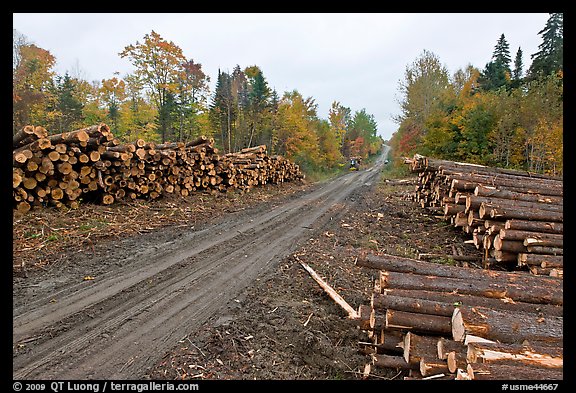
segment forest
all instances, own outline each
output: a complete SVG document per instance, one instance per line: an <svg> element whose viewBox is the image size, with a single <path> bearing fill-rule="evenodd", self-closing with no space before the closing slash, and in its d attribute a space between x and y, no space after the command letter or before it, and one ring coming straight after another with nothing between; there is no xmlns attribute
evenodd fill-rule
<svg viewBox="0 0 576 393"><path fill-rule="evenodd" d="M555 175L563 175L563 14L553 13L549 17L545 27L537 33L543 38L537 52L531 55L531 62L525 73L522 48L518 48L513 59L505 35L500 36L494 48L491 60L482 70L471 65L450 75L435 53L425 50L413 63L406 67L404 78L399 85L401 114L395 119L399 126L389 142L396 157L409 156L415 153L443 159L462 161L498 167L524 170ZM396 160L397 165L401 165L401 160Z"/></svg>
<svg viewBox="0 0 576 393"><path fill-rule="evenodd" d="M193 140L201 135L214 138L216 147L225 153L264 144L272 154L279 154L298 163L305 172L333 173L343 166L348 156L368 157L380 151L382 142L374 116L362 109L354 110L334 100L326 117L320 115L314 97L303 97L296 89L280 93L269 87L263 70L257 65L235 66L231 72L219 70L217 75L209 76L203 71L201 63L185 56L179 46L153 31L134 43L128 43L118 55L128 60L134 67L133 73L121 76L117 72L108 79L88 82L79 69L59 75L54 70L57 59L47 49L38 47L23 34L13 29L13 134L27 125L42 125L52 135L104 122L121 141L145 140L158 143ZM451 75L435 54L426 50L407 68L398 88L401 114L395 118L398 128L389 141L398 166L402 166L401 157L417 153L441 158L560 175L563 171L563 14L551 14L541 32L542 42L537 53L531 54L531 63L525 73L522 49L518 48L513 61L504 33L498 40L490 62L482 69L469 65ZM211 77L216 77L214 91L209 88Z"/></svg>
<svg viewBox="0 0 576 393"><path fill-rule="evenodd" d="M287 91L280 96L276 90L270 88L261 68L253 64L242 69L238 64L231 73L219 70L213 92L209 89L210 76L203 71L201 64L185 57L180 47L174 43L167 41L154 31L145 35L142 41L127 45L118 55L129 60L134 67L134 72L121 78L117 74L106 80L88 82L79 75L57 75L53 69L57 61L50 51L32 44L23 34L13 30L13 134L27 125L42 125L51 135L105 122L116 137L127 142L143 139L152 142L187 142L201 136L214 137L215 145L222 153L236 152L253 146L266 145L269 153L281 155L297 163L305 173L325 176L344 168L345 157L374 155L380 150L383 140L378 134L375 118L364 109L353 111L335 100L332 104L327 119L320 118L314 97L303 97L297 90Z"/></svg>

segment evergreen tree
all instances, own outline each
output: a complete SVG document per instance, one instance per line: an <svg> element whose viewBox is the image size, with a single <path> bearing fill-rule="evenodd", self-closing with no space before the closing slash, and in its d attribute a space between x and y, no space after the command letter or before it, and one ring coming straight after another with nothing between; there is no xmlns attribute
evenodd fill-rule
<svg viewBox="0 0 576 393"><path fill-rule="evenodd" d="M523 61L522 59L523 53L520 47L519 46L514 62L514 69L512 72L512 87L519 87L520 84L522 79L523 69Z"/></svg>
<svg viewBox="0 0 576 393"><path fill-rule="evenodd" d="M492 57L492 61L486 64L485 68L480 77L479 82L482 89L487 90L495 90L501 87L510 85L511 73L510 64L511 60L509 50L509 45L506 40L504 34L502 34L499 39L495 47Z"/></svg>
<svg viewBox="0 0 576 393"><path fill-rule="evenodd" d="M502 34L499 39L497 43L493 54L493 58L495 62L502 66L509 71L511 67L509 67L511 60L509 49L509 45L506 40L504 34Z"/></svg>
<svg viewBox="0 0 576 393"><path fill-rule="evenodd" d="M82 121L82 113L83 103L75 97L75 83L67 72L63 77L60 76L56 77L55 90L55 107L51 108L56 115L56 122L53 129L56 129L60 132L64 132L71 131L75 126L79 126Z"/></svg>
<svg viewBox="0 0 576 393"><path fill-rule="evenodd" d="M543 41L539 46L539 51L531 55L532 61L528 74L529 79L531 80L563 70L563 13L551 13L544 29L537 33L542 36Z"/></svg>
<svg viewBox="0 0 576 393"><path fill-rule="evenodd" d="M232 151L232 126L235 116L231 86L231 77L228 73L218 70L218 76L214 94L210 108L209 118L213 128L216 130L215 138L219 145L227 152Z"/></svg>

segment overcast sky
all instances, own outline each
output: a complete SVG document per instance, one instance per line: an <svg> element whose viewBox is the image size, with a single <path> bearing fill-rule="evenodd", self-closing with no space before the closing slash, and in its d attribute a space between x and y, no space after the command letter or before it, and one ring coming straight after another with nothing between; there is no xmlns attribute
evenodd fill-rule
<svg viewBox="0 0 576 393"><path fill-rule="evenodd" d="M530 66L532 54L537 51L542 39L538 32L544 28L550 14L544 13L260 13L109 13L14 13L13 28L39 47L50 51L57 58L56 72L61 75L80 71L88 81L109 79L118 71L122 77L134 70L131 63L117 54L126 46L135 43L154 30L166 41L171 41L180 47L187 58L201 64L204 71L211 79L212 92L219 68L230 73L237 64L242 68L258 64L269 84L281 96L285 91L298 90L305 98L313 97L318 105L318 116L327 119L331 103L336 100L354 112L364 109L377 120L380 135L388 140L398 126L391 117L399 114L399 82L404 79L404 71L426 50L433 52L452 74L470 64L482 70L490 60L495 46L501 34L505 34L513 60L519 47L523 50L524 71Z"/></svg>

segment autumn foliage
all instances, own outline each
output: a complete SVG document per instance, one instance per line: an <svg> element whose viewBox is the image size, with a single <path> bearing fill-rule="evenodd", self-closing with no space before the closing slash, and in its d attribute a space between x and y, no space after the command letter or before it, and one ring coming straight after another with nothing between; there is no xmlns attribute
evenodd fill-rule
<svg viewBox="0 0 576 393"><path fill-rule="evenodd" d="M383 140L376 135L376 123L364 109L354 112L335 101L326 119L320 118L314 97L303 97L296 89L281 94L270 88L261 68L256 65L241 67L237 64L231 73L219 69L212 92L209 85L210 77L203 71L201 63L186 57L179 45L153 31L134 43L126 45L118 55L133 65L135 71L122 77L116 73L106 80L87 82L79 72L58 75L52 70L57 60L48 51L28 42L24 36L14 30L13 95L13 135L28 124L42 124L52 135L102 122L109 125L115 137L122 141L131 142L140 138L153 142L187 142L201 135L213 137L217 148L226 153L265 144L272 154L281 154L298 163L304 170L330 172L342 168L352 144L354 152L366 157L379 151Z"/></svg>
<svg viewBox="0 0 576 393"><path fill-rule="evenodd" d="M531 67L529 73L523 79L519 49L513 70L509 68L510 57L504 35L498 40L492 60L482 72L471 65L451 76L435 54L425 50L406 70L405 79L400 85L402 114L396 119L400 126L389 142L396 157L411 156L415 153L437 158L558 175L563 175L563 79L562 64L558 62L557 51L549 50L550 67L546 67L546 57L539 58L538 67ZM550 72L540 72L541 68ZM553 13L551 19L558 17Z"/></svg>

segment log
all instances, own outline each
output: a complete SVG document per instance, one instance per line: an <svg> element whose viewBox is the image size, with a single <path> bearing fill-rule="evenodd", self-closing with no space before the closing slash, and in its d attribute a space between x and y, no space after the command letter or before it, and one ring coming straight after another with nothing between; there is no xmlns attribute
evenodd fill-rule
<svg viewBox="0 0 576 393"><path fill-rule="evenodd" d="M549 238L543 238L538 235L533 235L535 236L530 236L524 239L523 244L524 246L529 247L539 246L544 247L563 248L563 235L559 235L562 237L556 239L548 237Z"/></svg>
<svg viewBox="0 0 576 393"><path fill-rule="evenodd" d="M563 339L563 317L549 316L538 316L534 314L497 310L479 306L474 307L462 306L455 309L452 319L452 338L457 341L464 341L466 335L470 334L503 343L521 343L526 340L533 343L538 342L561 343Z"/></svg>
<svg viewBox="0 0 576 393"><path fill-rule="evenodd" d="M358 319L358 315L356 311L332 288L309 266L302 262L300 264L330 297L341 307L347 312L349 319Z"/></svg>
<svg viewBox="0 0 576 393"><path fill-rule="evenodd" d="M484 343L476 342L467 345L467 353L466 358L469 363L491 363L504 360L508 361L512 360L525 365L532 365L549 368L563 368L563 347L531 345L532 344L522 344Z"/></svg>
<svg viewBox="0 0 576 393"><path fill-rule="evenodd" d="M437 355L438 359L447 360L449 353L455 351L465 353L468 347L461 342L457 341L444 337L440 337L437 341Z"/></svg>
<svg viewBox="0 0 576 393"><path fill-rule="evenodd" d="M563 212L563 204L556 204L532 202L498 198L488 197L484 197L473 195L468 195L466 198L466 211L473 210L478 210L483 203L495 207L520 207L528 209L534 209L558 212Z"/></svg>
<svg viewBox="0 0 576 393"><path fill-rule="evenodd" d="M551 181L544 179L540 181L513 176L506 177L469 173L464 173L456 171L443 170L443 175L450 175L450 178L462 180L469 182L474 182L478 185L492 186L504 190L534 194L557 196L563 196L563 185L562 181Z"/></svg>
<svg viewBox="0 0 576 393"><path fill-rule="evenodd" d="M505 222L504 228L508 229L541 232L546 233L550 233L563 234L563 223L559 222L533 221L531 220L510 219Z"/></svg>
<svg viewBox="0 0 576 393"><path fill-rule="evenodd" d="M404 332L396 330L384 329L380 329L380 334L377 335L377 353L403 354L403 346Z"/></svg>
<svg viewBox="0 0 576 393"><path fill-rule="evenodd" d="M382 368L393 368L397 369L408 370L412 368L416 369L418 367L414 364L410 365L404 358L403 356L399 355L377 354L372 354L372 365Z"/></svg>
<svg viewBox="0 0 576 393"><path fill-rule="evenodd" d="M508 240L502 240L500 233L495 236L493 243L493 246L495 250L501 251L505 251L517 254L520 253L526 253L528 250L522 241Z"/></svg>
<svg viewBox="0 0 576 393"><path fill-rule="evenodd" d="M559 256L563 255L563 248L559 247L542 246L538 245L528 245L530 246L526 246L527 250L529 253L538 254L542 254Z"/></svg>
<svg viewBox="0 0 576 393"><path fill-rule="evenodd" d="M370 322L370 329L377 331L376 330L386 329L386 314L374 309L371 309Z"/></svg>
<svg viewBox="0 0 576 393"><path fill-rule="evenodd" d="M494 219L518 219L539 221L543 221L547 222L551 221L556 222L563 222L563 213L543 210L531 209L516 209L508 207L494 207L490 213L490 217Z"/></svg>
<svg viewBox="0 0 576 393"><path fill-rule="evenodd" d="M451 317L453 312L454 305L450 303L401 296L397 296L387 293L382 294L372 293L371 298L371 307L381 311L387 309L424 314L437 315Z"/></svg>
<svg viewBox="0 0 576 393"><path fill-rule="evenodd" d="M481 256L465 255L446 254L428 253L421 253L417 255L419 260L438 259L451 259L455 261L476 262L481 260Z"/></svg>
<svg viewBox="0 0 576 393"><path fill-rule="evenodd" d="M489 258L485 260L486 268L496 265L500 265L503 263L508 263L512 264L517 262L517 253L512 252L490 249L488 254L493 258Z"/></svg>
<svg viewBox="0 0 576 393"><path fill-rule="evenodd" d="M523 283L507 282L496 280L473 278L454 278L429 275L425 276L416 274L385 271L380 272L380 284L381 288L425 289L433 291L448 292L456 291L463 294L496 298L509 298L515 301L561 305L563 304L563 292L562 283L555 279L535 276L522 275L535 279L542 279L539 285L527 285Z"/></svg>
<svg viewBox="0 0 576 393"><path fill-rule="evenodd" d="M501 198L514 200L534 202L556 204L563 204L563 197L553 196L549 196L534 194L529 194L525 193L506 190L499 189L495 187L488 186L482 185L478 185L474 191L474 195L478 196L491 197Z"/></svg>
<svg viewBox="0 0 576 393"><path fill-rule="evenodd" d="M559 316L563 316L563 307L558 305L531 303L517 301L507 298L495 298L462 294L453 292L442 292L423 290L419 289L413 290L395 288L393 289L385 289L383 294L374 293L374 298L377 303L379 296L384 296L390 294L399 297L407 297L419 300L426 300L438 302L447 303L453 306L465 305L472 306L482 306L495 309L515 311L529 313Z"/></svg>
<svg viewBox="0 0 576 393"><path fill-rule="evenodd" d="M451 318L444 316L417 313L400 311L391 309L387 309L385 314L386 318L385 320L387 329L409 330L418 333L447 335L451 334L452 329L451 324Z"/></svg>
<svg viewBox="0 0 576 393"><path fill-rule="evenodd" d="M46 129L40 126L35 126L27 125L21 129L15 134L13 136L13 150L31 143L38 139L46 138L49 135Z"/></svg>
<svg viewBox="0 0 576 393"><path fill-rule="evenodd" d="M550 271L550 276L552 277L563 278L563 269L561 268L552 268L551 273Z"/></svg>
<svg viewBox="0 0 576 393"><path fill-rule="evenodd" d="M452 351L447 354L447 359L446 359L449 372L452 373L456 373L460 369L466 369L467 366L466 353L462 351Z"/></svg>
<svg viewBox="0 0 576 393"><path fill-rule="evenodd" d="M441 360L436 358L432 358L422 357L420 360L420 364L419 368L420 372L424 377L433 375L444 374L448 374L449 372L448 366L446 360Z"/></svg>
<svg viewBox="0 0 576 393"><path fill-rule="evenodd" d="M563 369L552 369L522 365L502 364L478 363L469 363L467 366L467 373L470 378L474 380L559 380L563 380Z"/></svg>
<svg viewBox="0 0 576 393"><path fill-rule="evenodd" d="M370 306L366 305L359 305L357 313L358 317L356 321L361 330L367 330L371 328L370 325L370 319L372 310Z"/></svg>
<svg viewBox="0 0 576 393"><path fill-rule="evenodd" d="M403 346L403 356L406 362L412 366L410 367L416 367L418 370L420 366L420 360L423 358L436 358L436 353L437 351L436 346L437 338L423 335L418 335L408 331L404 337Z"/></svg>
<svg viewBox="0 0 576 393"><path fill-rule="evenodd" d="M526 266L524 265L533 266L539 266L545 268L563 268L563 255L553 255L541 254L525 253L521 253L517 255L518 259L518 266Z"/></svg>
<svg viewBox="0 0 576 393"><path fill-rule="evenodd" d="M501 229L499 233L500 238L504 240L519 240L523 241L528 238L534 239L562 241L564 234L556 234L530 231L509 229Z"/></svg>
<svg viewBox="0 0 576 393"><path fill-rule="evenodd" d="M546 281L535 281L535 278L519 273L499 271L493 271L480 269L446 265L437 263L432 263L415 259L390 255L376 255L368 254L366 255L361 255L356 259L355 264L359 266L373 269L391 271L402 273L412 273L420 275L425 275L454 278L490 280L497 282L506 282L529 285L558 285L552 280Z"/></svg>

